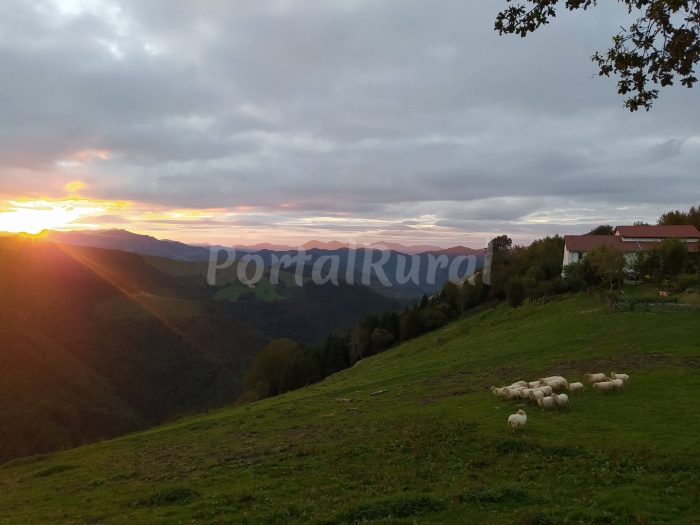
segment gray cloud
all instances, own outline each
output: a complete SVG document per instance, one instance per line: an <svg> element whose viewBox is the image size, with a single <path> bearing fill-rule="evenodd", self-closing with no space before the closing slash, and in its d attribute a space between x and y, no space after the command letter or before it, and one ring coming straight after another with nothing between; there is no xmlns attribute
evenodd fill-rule
<svg viewBox="0 0 700 525"><path fill-rule="evenodd" d="M252 208L249 228L271 227L380 235L444 238L511 230L522 236L574 231L600 219L619 224L631 218L620 209L633 209L652 221L666 209L685 208L700 201L695 170L700 161L700 112L696 90L666 88L652 113L627 113L611 79L590 78L595 71L588 57L605 48L626 18L618 5L602 5L587 13L561 12L554 22L529 38L499 37L493 30L494 15L506 4L408 0L298 1L243 2L125 1L24 2L13 0L0 6L0 115L0 196L59 196L65 183L76 178L86 183L85 196L150 204L155 208ZM288 221L317 216L349 219L315 226L293 225ZM374 225L350 219L377 220ZM200 226L220 227L218 220Z"/></svg>

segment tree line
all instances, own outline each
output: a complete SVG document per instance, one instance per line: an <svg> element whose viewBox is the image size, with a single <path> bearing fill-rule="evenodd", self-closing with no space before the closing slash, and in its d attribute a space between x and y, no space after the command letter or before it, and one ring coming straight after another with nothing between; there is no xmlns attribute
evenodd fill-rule
<svg viewBox="0 0 700 525"><path fill-rule="evenodd" d="M430 297L424 295L421 300L398 311L387 311L380 315L368 315L344 334L328 336L323 343L312 346L287 339L275 339L262 350L244 379L244 392L238 401L248 402L274 396L309 385L353 365L361 359L380 353L394 346L440 327L476 309L488 307L505 300L515 309L527 301L538 301L553 295L599 288L608 289L620 286L626 274L675 289L699 285L697 252L689 253L686 243L676 239L667 239L649 252L639 254L628 264L622 251L612 246L602 246L590 251L584 259L563 267L564 238L558 235L537 240L527 247L515 245L507 235L501 235L492 240L493 254L489 284L484 283L483 273L477 273L471 283L445 283L439 292ZM687 212L676 211L664 213L658 220L658 225L679 224L695 224L700 214L698 208L693 207ZM612 234L614 228L602 224L588 233L593 235Z"/></svg>

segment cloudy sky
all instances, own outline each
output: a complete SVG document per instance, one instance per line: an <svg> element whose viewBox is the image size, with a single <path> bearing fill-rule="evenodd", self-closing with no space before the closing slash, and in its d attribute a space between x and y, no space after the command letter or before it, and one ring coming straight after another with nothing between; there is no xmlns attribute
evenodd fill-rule
<svg viewBox="0 0 700 525"><path fill-rule="evenodd" d="M553 23L527 38L500 36L493 30L495 17L506 1L331 0L188 1L160 0L1 0L0 19L0 231L23 227L120 228L188 242L249 243L262 241L300 243L310 239L480 246L503 232L520 244L548 234L582 233L601 223L623 224L638 220L655 221L662 212L700 204L700 89L665 88L651 112L628 113L612 79L598 78L589 56L608 47L612 35L630 22L618 5L608 5L583 13L561 12Z"/></svg>

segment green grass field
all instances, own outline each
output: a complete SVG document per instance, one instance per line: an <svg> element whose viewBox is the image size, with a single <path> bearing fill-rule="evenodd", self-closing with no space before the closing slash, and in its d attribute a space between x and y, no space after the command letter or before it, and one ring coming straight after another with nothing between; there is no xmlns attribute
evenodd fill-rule
<svg viewBox="0 0 700 525"><path fill-rule="evenodd" d="M269 282L269 280L259 280L252 289L245 285L238 283L233 283L221 289L215 294L214 299L217 300L236 301L243 293L252 293L257 297L266 301L285 300L286 298L278 293L277 287Z"/></svg>
<svg viewBox="0 0 700 525"><path fill-rule="evenodd" d="M369 359L318 384L284 396L187 419L130 436L61 453L11 461L0 468L0 524L90 523L375 524L509 524L608 523L613 524L700 523L700 421L697 396L700 391L700 313L662 314L636 312L609 314L603 305L586 296L575 296L540 307L529 305L512 312L504 306L478 313ZM526 428L514 436L507 430L506 417L517 410L515 402L496 401L487 387L557 374L579 381L586 372L612 371L631 374L631 386L611 396L589 390L571 397L569 408L546 412L530 405Z"/></svg>

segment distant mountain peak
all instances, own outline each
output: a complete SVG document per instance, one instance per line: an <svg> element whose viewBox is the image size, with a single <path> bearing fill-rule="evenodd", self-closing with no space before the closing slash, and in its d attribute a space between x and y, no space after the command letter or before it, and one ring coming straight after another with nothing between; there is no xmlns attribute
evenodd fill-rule
<svg viewBox="0 0 700 525"><path fill-rule="evenodd" d="M348 243L343 243L339 241L334 240L326 242L322 241L315 240L311 240L303 245L303 248L308 250L313 249L332 250L336 250L349 247Z"/></svg>

